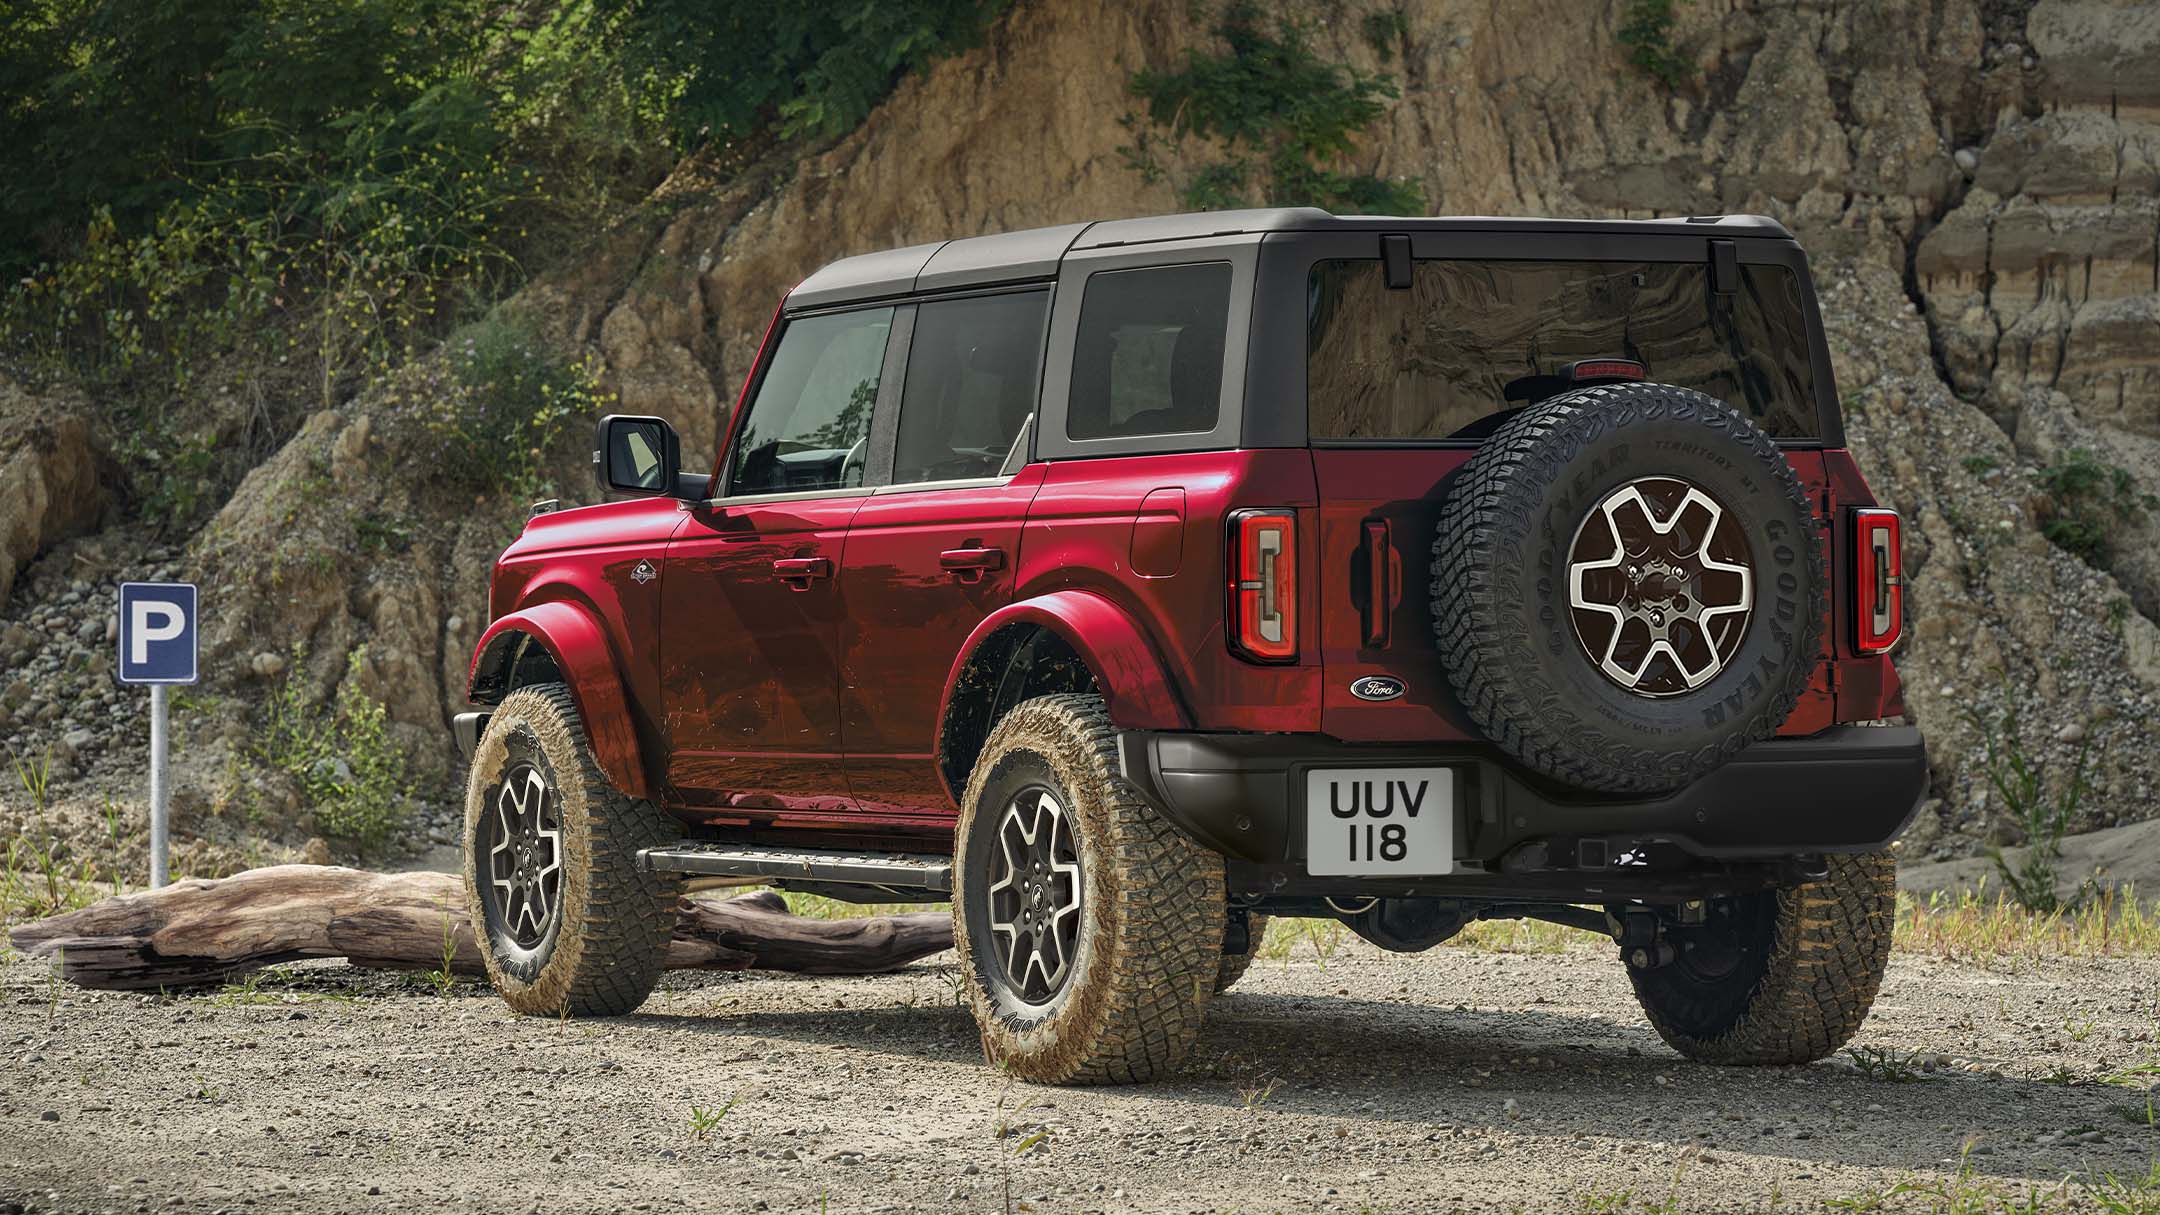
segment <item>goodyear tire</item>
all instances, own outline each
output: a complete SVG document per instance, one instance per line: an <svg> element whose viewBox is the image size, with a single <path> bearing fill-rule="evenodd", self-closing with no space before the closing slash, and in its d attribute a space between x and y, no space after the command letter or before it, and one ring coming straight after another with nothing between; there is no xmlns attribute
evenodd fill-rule
<svg viewBox="0 0 2160 1215"><path fill-rule="evenodd" d="M1649 970L1630 970L1638 999L1660 1037L1685 1056L1707 1063L1753 1065L1805 1063L1831 1055L1857 1031L1877 994L1888 961L1895 917L1895 865L1888 853L1830 857L1826 879L1786 889L1711 901L1702 927L1671 929L1675 960Z"/></svg>
<svg viewBox="0 0 2160 1215"><path fill-rule="evenodd" d="M1269 924L1269 917L1251 913L1248 920L1247 948L1241 953L1223 953L1219 967L1214 989L1217 995L1225 992L1243 977L1262 947Z"/></svg>
<svg viewBox="0 0 2160 1215"><path fill-rule="evenodd" d="M1114 732L1099 696L1055 695L1024 701L992 730L966 788L957 836L953 911L960 964L987 1058L1025 1081L1059 1084L1143 1082L1161 1075L1181 1058L1197 1034L1221 969L1225 900L1222 858L1184 838L1118 775Z"/></svg>
<svg viewBox="0 0 2160 1215"><path fill-rule="evenodd" d="M568 687L553 682L515 690L497 707L476 750L468 783L464 872L468 910L492 984L515 1011L530 1015L616 1015L631 1012L647 997L660 975L675 918L676 884L672 879L639 871L637 851L674 840L679 834L660 810L616 791L597 766Z"/></svg>
<svg viewBox="0 0 2160 1215"><path fill-rule="evenodd" d="M1503 425L1457 474L1444 501L1433 546L1431 609L1442 662L1462 708L1485 736L1529 768L1579 789L1648 795L1684 787L1778 729L1812 678L1827 613L1824 543L1796 473L1773 440L1741 414L1703 393L1656 383L1583 388L1527 408Z"/></svg>

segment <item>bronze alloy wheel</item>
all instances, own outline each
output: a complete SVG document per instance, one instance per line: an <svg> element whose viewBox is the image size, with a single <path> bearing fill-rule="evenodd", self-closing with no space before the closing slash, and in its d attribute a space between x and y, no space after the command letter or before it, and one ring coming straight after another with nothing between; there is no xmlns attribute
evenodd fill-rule
<svg viewBox="0 0 2160 1215"><path fill-rule="evenodd" d="M1747 539L1733 514L1702 488L1675 476L1650 476L1634 479L1606 494L1579 525L1568 556L1570 618L1574 632L1586 655L1605 677L1632 694L1648 697L1674 696L1700 687L1727 667L1747 634L1756 582Z"/></svg>
<svg viewBox="0 0 2160 1215"><path fill-rule="evenodd" d="M1006 807L998 822L992 869L995 879L988 887L993 948L1004 976L1022 1003L1043 1005L1065 987L1075 955L1083 900L1083 879L1078 845L1067 813L1051 790L1037 785L1022 790Z"/></svg>
<svg viewBox="0 0 2160 1215"><path fill-rule="evenodd" d="M481 865L486 884L480 890L490 929L502 951L521 962L537 956L560 928L562 908L563 845L561 815L555 792L542 769L530 761L513 764L489 795L489 804L480 821Z"/></svg>

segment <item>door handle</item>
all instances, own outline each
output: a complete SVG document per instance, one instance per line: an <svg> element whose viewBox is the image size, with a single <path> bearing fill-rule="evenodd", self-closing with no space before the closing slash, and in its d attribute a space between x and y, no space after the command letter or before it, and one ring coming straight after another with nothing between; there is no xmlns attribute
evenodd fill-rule
<svg viewBox="0 0 2160 1215"><path fill-rule="evenodd" d="M776 578L789 584L794 591L807 591L812 580L830 578L832 574L832 561L823 557L775 559L771 565Z"/></svg>
<svg viewBox="0 0 2160 1215"><path fill-rule="evenodd" d="M1363 641L1366 648L1386 648L1389 642L1389 627L1394 589L1393 554L1388 523L1383 520L1369 520L1364 525L1365 554L1367 559L1367 589Z"/></svg>
<svg viewBox="0 0 2160 1215"><path fill-rule="evenodd" d="M1005 555L1002 549L993 547L975 547L946 550L940 554L940 565L944 571L964 583L976 583L981 581L987 572L1003 569Z"/></svg>

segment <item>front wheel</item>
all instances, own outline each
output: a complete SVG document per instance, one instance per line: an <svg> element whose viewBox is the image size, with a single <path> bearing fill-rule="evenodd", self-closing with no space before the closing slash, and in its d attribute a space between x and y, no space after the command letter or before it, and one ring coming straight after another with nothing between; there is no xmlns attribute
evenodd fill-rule
<svg viewBox="0 0 2160 1215"><path fill-rule="evenodd" d="M1223 964L1224 882L1222 858L1185 838L1119 776L1114 732L1099 696L1055 695L1023 702L1003 718L989 737L966 790L956 841L954 908L956 947L987 1059L1026 1081L1059 1084L1142 1082L1174 1066L1196 1037Z"/></svg>
<svg viewBox="0 0 2160 1215"><path fill-rule="evenodd" d="M631 1012L649 995L662 970L675 921L676 882L638 867L638 851L677 839L678 833L656 807L617 792L597 766L569 688L555 682L518 689L501 701L476 749L468 784L464 872L468 912L492 984L515 1011L530 1015L614 1015Z"/></svg>
<svg viewBox="0 0 2160 1215"><path fill-rule="evenodd" d="M1810 1062L1833 1054L1856 1032L1871 1008L1888 963L1895 917L1895 862L1888 853L1830 856L1826 878L1786 889L1708 901L1701 925L1666 924L1666 937L1674 947L1672 961L1649 969L1630 969L1637 996L1654 1028L1669 1045L1693 1060L1722 1064L1762 1065Z"/></svg>

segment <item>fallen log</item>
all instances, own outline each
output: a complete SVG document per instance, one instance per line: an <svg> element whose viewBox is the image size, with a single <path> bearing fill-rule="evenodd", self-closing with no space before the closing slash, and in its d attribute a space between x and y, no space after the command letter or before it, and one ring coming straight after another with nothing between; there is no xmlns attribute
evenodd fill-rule
<svg viewBox="0 0 2160 1215"><path fill-rule="evenodd" d="M9 936L15 948L30 956L57 958L63 978L84 987L108 990L172 989L220 984L260 967L307 958L342 958L361 968L447 969L462 976L485 973L465 909L461 878L439 873L382 874L330 866L286 865L247 871L228 878L181 881L160 890L126 895L15 928ZM889 970L952 947L951 916L941 912L827 921L793 915L778 894L766 891L723 900L683 897L666 961L669 969L774 970L819 974L865 974Z"/></svg>

